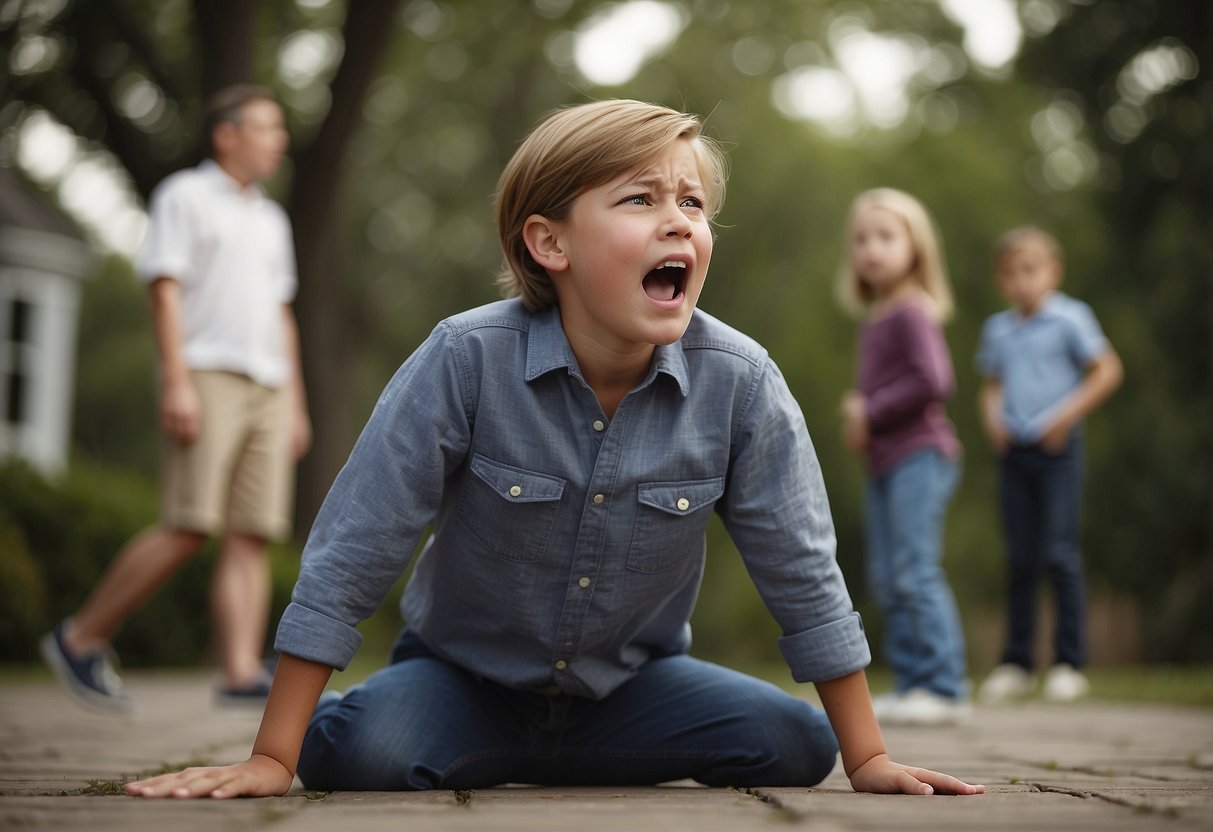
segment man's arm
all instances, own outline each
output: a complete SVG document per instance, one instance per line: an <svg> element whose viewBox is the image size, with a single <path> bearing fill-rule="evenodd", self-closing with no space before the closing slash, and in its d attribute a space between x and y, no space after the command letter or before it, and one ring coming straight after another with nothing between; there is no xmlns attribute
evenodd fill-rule
<svg viewBox="0 0 1213 832"><path fill-rule="evenodd" d="M291 401L291 446L294 459L299 459L306 453L311 444L312 432L303 377L299 332L296 317L290 304L283 304L283 329L285 344L285 354L290 367L289 394Z"/></svg>
<svg viewBox="0 0 1213 832"><path fill-rule="evenodd" d="M217 767L195 767L126 784L125 790L128 795L152 798L163 797L206 797L221 798L283 795L290 789L296 770L304 735L318 700L332 672L332 667L282 653L280 657L260 727L249 760L232 765Z"/></svg>
<svg viewBox="0 0 1213 832"><path fill-rule="evenodd" d="M159 359L160 380L159 399L159 419L162 429L178 442L190 444L197 436L202 416L201 400L193 383L185 360L180 308L180 283L168 276L160 276L153 281L149 288L155 343Z"/></svg>
<svg viewBox="0 0 1213 832"><path fill-rule="evenodd" d="M1081 384L1061 403L1041 438L1042 445L1048 450L1058 452L1064 448L1074 427L1106 400L1119 386L1123 379L1123 365L1117 354L1110 346L1090 363L1085 377Z"/></svg>
<svg viewBox="0 0 1213 832"><path fill-rule="evenodd" d="M952 776L925 769L903 765L889 760L883 737L873 712L866 676L862 670L834 680L816 683L816 687L839 743L844 769L854 789L861 792L927 795L938 793L962 795L982 794L985 786L967 784Z"/></svg>

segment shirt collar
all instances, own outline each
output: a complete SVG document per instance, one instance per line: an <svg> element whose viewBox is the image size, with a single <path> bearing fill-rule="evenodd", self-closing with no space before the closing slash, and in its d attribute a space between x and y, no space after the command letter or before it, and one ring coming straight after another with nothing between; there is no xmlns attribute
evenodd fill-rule
<svg viewBox="0 0 1213 832"><path fill-rule="evenodd" d="M245 188L236 180L212 158L208 157L198 164L198 170L204 174L216 186L229 193L252 198L260 198L263 194L263 190L259 183L252 183Z"/></svg>
<svg viewBox="0 0 1213 832"><path fill-rule="evenodd" d="M532 315L529 330L527 359L525 379L528 383L555 369L565 368L572 375L584 382L582 374L563 330L558 307L554 305L547 310ZM640 388L648 386L659 373L667 375L677 383L684 398L689 394L689 372L681 340L669 345L657 345L650 369Z"/></svg>

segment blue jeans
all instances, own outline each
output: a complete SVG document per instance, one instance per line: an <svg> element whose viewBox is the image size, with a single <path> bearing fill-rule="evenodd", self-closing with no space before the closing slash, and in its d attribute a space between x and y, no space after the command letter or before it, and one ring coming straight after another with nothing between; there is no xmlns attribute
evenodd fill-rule
<svg viewBox="0 0 1213 832"><path fill-rule="evenodd" d="M1054 661L1081 668L1085 663L1085 591L1079 535L1083 472L1083 451L1081 438L1076 436L1061 454L1051 454L1036 446L1017 446L1010 449L1001 462L1001 509L1006 541L1008 596L1008 642L1002 661L1032 669L1039 583L1047 571L1058 615L1054 643Z"/></svg>
<svg viewBox="0 0 1213 832"><path fill-rule="evenodd" d="M869 587L882 612L884 621L884 655L893 672L896 690L901 693L912 688L922 688L950 699L968 696L963 631L956 603L942 567L942 539L946 510L959 476L959 464L932 448L915 451L886 472L869 480L866 508L866 570Z"/></svg>
<svg viewBox="0 0 1213 832"><path fill-rule="evenodd" d="M395 649L392 663L340 697L321 698L304 739L298 774L308 788L331 790L398 790L483 788L506 783L553 785L647 785L689 777L711 786L811 786L825 778L834 765L839 745L823 712L761 680L682 655L652 659L618 689L598 701L563 694L515 690L478 677L433 655L406 629Z"/></svg>

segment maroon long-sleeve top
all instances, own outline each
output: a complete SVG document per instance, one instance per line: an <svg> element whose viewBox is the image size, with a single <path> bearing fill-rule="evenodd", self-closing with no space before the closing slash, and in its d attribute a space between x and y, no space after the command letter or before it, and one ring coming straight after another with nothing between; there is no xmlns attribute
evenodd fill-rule
<svg viewBox="0 0 1213 832"><path fill-rule="evenodd" d="M958 458L961 449L954 428L945 411L945 404L955 392L955 376L948 348L940 326L919 301L911 299L862 325L859 336L858 389L865 399L869 428L868 467L872 476L883 474L912 452L932 446L949 458Z"/></svg>

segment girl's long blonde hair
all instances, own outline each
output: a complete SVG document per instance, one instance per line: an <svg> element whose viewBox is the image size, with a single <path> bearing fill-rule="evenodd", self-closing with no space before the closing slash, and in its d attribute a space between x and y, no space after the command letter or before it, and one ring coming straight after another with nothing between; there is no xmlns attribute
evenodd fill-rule
<svg viewBox="0 0 1213 832"><path fill-rule="evenodd" d="M925 206L910 194L896 189L882 187L863 192L854 199L849 210L842 251L835 287L838 300L845 309L857 317L861 317L876 299L872 288L862 280L855 267L851 252L851 231L855 218L860 211L872 207L882 208L900 218L907 227L915 256L910 276L932 301L934 314L941 322L951 319L954 309L954 302L937 228Z"/></svg>

